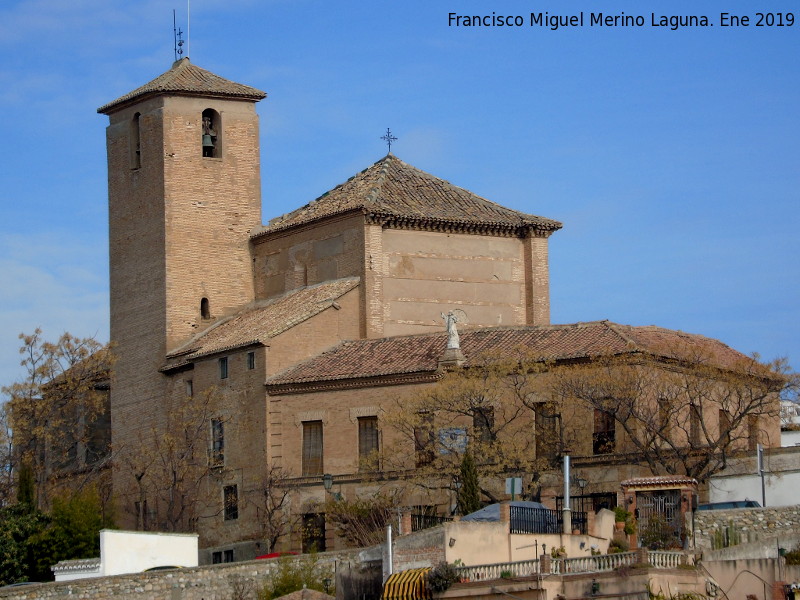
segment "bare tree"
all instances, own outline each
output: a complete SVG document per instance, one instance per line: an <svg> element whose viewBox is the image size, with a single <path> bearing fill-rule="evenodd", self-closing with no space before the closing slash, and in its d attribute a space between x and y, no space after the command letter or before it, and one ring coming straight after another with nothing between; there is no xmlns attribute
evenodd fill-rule
<svg viewBox="0 0 800 600"><path fill-rule="evenodd" d="M139 430L137 444L117 450L115 461L118 468L129 476L126 492L135 496L133 504L128 503L127 508L135 513L137 529L148 530L160 529L169 531L184 532L194 530L197 519L203 516L197 511L200 506L213 506L213 503L202 502L207 480L212 475L213 463L209 456L211 421L218 416L216 390L211 389L192 397L182 397L172 400L164 412L164 421L148 429Z"/></svg>
<svg viewBox="0 0 800 600"><path fill-rule="evenodd" d="M258 538L268 543L269 552L273 552L283 537L291 533L296 526L299 515L291 515L290 504L292 488L286 480L291 476L281 467L273 465L267 467L257 485L246 492L245 500L255 509Z"/></svg>
<svg viewBox="0 0 800 600"><path fill-rule="evenodd" d="M55 343L44 341L38 328L32 335L19 335L22 342L20 352L23 357L21 364L27 372L23 380L2 388L3 394L7 397L15 465L27 463L35 476L37 506L46 508L48 501L48 486L53 473L81 459L76 453L91 441L92 425L106 409L106 392L100 384L107 380L114 359L110 350L92 338L77 338L66 332Z"/></svg>
<svg viewBox="0 0 800 600"><path fill-rule="evenodd" d="M470 366L446 371L437 383L412 397L399 398L386 410L384 421L393 431L394 440L387 443L380 458L382 471L400 471L418 488L431 490L456 489L464 452L468 447L474 456L481 482L494 482L509 475L529 473L536 479L541 472L551 468L554 460L571 441L569 430L562 424L562 409L551 402L541 375L551 367L550 363L520 347L516 352L488 353L470 358ZM497 502L497 490L488 485L481 485L481 494L488 500Z"/></svg>
<svg viewBox="0 0 800 600"><path fill-rule="evenodd" d="M579 364L566 365L552 371L548 379L551 396L563 403L573 402L584 408L589 421L595 424L592 442L594 454L618 452L629 453L633 459L645 463L653 474L683 474L703 481L725 466L732 453L754 447L758 443L776 443L770 436L776 435L780 392L789 380L783 375L785 361L763 363L754 358L743 357L721 363L702 348L688 345L680 348L672 347L656 356L640 355L607 356Z"/></svg>

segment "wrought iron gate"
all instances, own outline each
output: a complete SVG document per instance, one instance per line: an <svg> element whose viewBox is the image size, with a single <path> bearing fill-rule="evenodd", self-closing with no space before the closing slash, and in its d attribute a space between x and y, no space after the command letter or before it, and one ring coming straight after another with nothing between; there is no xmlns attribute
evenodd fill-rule
<svg viewBox="0 0 800 600"><path fill-rule="evenodd" d="M679 490L660 490L656 491L639 491L636 495L636 511L639 545L645 547L656 550L671 548L681 548L683 536L683 517L680 506L681 496Z"/></svg>

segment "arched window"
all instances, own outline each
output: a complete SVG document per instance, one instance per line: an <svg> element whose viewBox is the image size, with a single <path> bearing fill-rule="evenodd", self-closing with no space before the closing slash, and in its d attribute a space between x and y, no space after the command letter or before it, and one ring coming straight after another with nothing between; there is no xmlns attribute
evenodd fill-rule
<svg viewBox="0 0 800 600"><path fill-rule="evenodd" d="M212 109L207 109L202 112L202 157L208 157L217 158L221 157L221 126L219 113Z"/></svg>
<svg viewBox="0 0 800 600"><path fill-rule="evenodd" d="M208 298L202 297L200 305L201 318L206 320L211 318L210 307Z"/></svg>
<svg viewBox="0 0 800 600"><path fill-rule="evenodd" d="M141 165L140 128L140 119L141 115L137 112L133 117L130 126L130 159L131 169L139 169Z"/></svg>

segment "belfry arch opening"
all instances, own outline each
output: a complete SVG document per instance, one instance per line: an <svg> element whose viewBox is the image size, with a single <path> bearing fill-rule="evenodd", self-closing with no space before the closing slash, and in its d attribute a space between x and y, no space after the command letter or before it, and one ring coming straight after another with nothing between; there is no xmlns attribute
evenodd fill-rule
<svg viewBox="0 0 800 600"><path fill-rule="evenodd" d="M207 320L211 318L210 306L208 298L202 297L200 304L200 310L202 320Z"/></svg>
<svg viewBox="0 0 800 600"><path fill-rule="evenodd" d="M221 127L220 116L218 112L209 108L202 111L202 135L201 139L202 149L202 156L205 157L217 158L221 157Z"/></svg>

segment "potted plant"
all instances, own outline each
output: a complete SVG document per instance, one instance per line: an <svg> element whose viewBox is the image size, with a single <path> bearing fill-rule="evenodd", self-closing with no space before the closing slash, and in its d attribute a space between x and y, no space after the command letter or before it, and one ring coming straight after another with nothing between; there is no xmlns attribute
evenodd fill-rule
<svg viewBox="0 0 800 600"><path fill-rule="evenodd" d="M617 530L623 530L628 519L631 516L629 511L627 511L624 507L620 506L616 506L614 509L615 519L615 525Z"/></svg>

